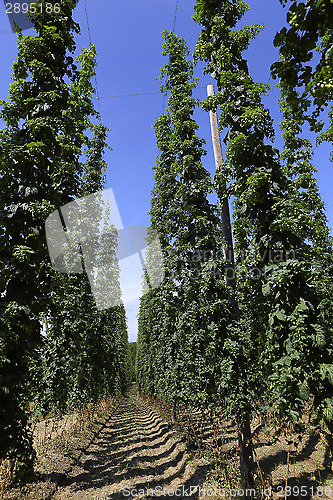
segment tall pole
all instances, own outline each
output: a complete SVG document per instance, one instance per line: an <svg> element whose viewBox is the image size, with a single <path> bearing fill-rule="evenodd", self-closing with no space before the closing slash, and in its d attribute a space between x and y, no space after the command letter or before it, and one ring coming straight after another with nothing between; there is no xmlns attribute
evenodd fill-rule
<svg viewBox="0 0 333 500"><path fill-rule="evenodd" d="M252 490L254 486L253 473L254 468L252 439L249 412L246 412L237 416L238 438L239 457L240 461L241 483L243 493L240 497L247 497L247 489ZM226 191L226 182L221 180L218 189L218 194L221 204L221 209L222 231L224 239L223 253L226 264L225 269L225 281L228 289L229 286L234 289L236 284L235 277L234 251L230 219L229 203ZM210 119L212 139L215 161L216 171L220 173L223 160L221 143L218 124L217 112L214 110L209 111ZM240 372L244 371L244 362L245 360L242 347L241 347L238 361L236 369ZM229 297L229 302L233 307L238 318L240 314L237 301ZM207 97L214 96L214 86L210 83L207 87Z"/></svg>
<svg viewBox="0 0 333 500"><path fill-rule="evenodd" d="M225 274L226 285L235 288L235 274L234 253L232 235L230 218L229 203L226 193L226 182L222 181L218 187L218 193L221 203L222 234L225 242L223 246L223 253L226 264L226 276ZM209 111L213 147L215 160L216 171L220 172L223 161L222 149L218 125L218 120L216 110ZM214 87L212 83L207 86L207 96L209 97L214 95Z"/></svg>

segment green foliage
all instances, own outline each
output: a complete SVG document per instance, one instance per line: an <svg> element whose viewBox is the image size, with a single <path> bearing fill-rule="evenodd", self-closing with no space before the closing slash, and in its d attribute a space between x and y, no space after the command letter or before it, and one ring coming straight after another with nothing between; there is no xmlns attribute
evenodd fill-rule
<svg viewBox="0 0 333 500"><path fill-rule="evenodd" d="M155 182L151 202L151 229L159 235L164 259L165 281L156 289L145 283L140 304L138 346L128 344L124 305L98 312L91 290L91 280L98 291L120 297L116 236L106 217L100 238L90 239L96 265L107 259L115 280L105 287L101 268L94 276L57 274L49 264L44 225L46 216L77 197L84 197L104 188L105 164L103 160L107 133L92 103L95 48L91 46L74 59L74 34L80 32L72 17L75 0L51 0L61 4L60 13L36 10L34 21L37 36L18 36L18 57L14 64L8 102L2 101L1 117L7 126L0 133L0 397L0 458L12 457L19 475L30 470L35 456L27 429L26 404L34 402L37 415L56 412L122 392L135 376L141 391L177 405L185 404L208 408L221 403L237 417L240 435L245 435L254 401L265 400L281 416L296 420L311 395L324 431L333 433L332 302L332 243L312 163L312 144L302 137L304 122L317 134L317 142L332 141L332 107L328 114L329 122L323 114L332 99L332 2L325 0L292 3L286 18L289 24L276 35L274 43L280 48L280 59L272 68L273 76L279 78L284 151L280 153L272 145L274 130L270 114L261 101L270 86L252 80L243 53L263 27L256 24L237 29L248 6L243 0L197 0L194 19L202 28L193 59L206 62L204 73L210 73L217 83L217 94L201 103L204 110L220 109L220 130L225 131L226 159L213 180L221 204L226 196L234 196L233 231L236 253L236 290L226 289L222 231L217 207L206 200L214 185L202 164L205 141L198 136L193 114L198 103L191 94L197 84L185 41L171 32L164 32L163 54L169 58L160 75L161 89L169 97L167 110L154 124L159 154L155 168ZM156 248L147 252L147 262L154 262ZM228 181L227 193L221 193L217 186ZM46 321L46 333L41 335L40 321Z"/></svg>
<svg viewBox="0 0 333 500"><path fill-rule="evenodd" d="M312 163L312 149L310 141L302 137L304 123L308 122L311 129L317 133L317 142L331 141L332 127L330 122L326 131L323 131L324 123L322 113L331 100L332 63L329 56L332 37L332 32L330 18L333 13L333 6L331 2L311 2L306 6L302 3L293 2L287 14L288 28L283 28L274 39L275 46L279 46L280 60L272 66L273 77L278 77L281 91L280 104L283 119L280 124L285 144L285 148L281 156L285 164L285 171L289 181L289 202L285 203L285 213L295 214L298 209L297 225L298 231L308 240L307 258L312 260L312 286L316 288L320 300L315 321L312 325L313 354L317 356L317 362L309 365L309 386L315 397L315 405L325 430L333 429L331 418L329 398L333 395L332 381L328 375L332 361L332 352L330 348L332 325L332 238L329 233L327 219L324 212L325 208L320 196L315 175L316 171ZM302 394L306 395L309 389L304 390L305 384L301 382ZM317 64L305 65L313 59L317 59ZM308 306L303 302L302 309L308 311ZM331 122L331 111L328 115Z"/></svg>
<svg viewBox="0 0 333 500"><path fill-rule="evenodd" d="M131 378L125 312L123 305L117 306L109 310L98 311L91 290L91 285L86 274L71 276L55 273L52 285L52 294L48 309L46 338L44 344L44 371L42 380L43 390L38 396L36 403L38 412L46 413L58 411L63 412L68 407L75 407L123 392ZM116 257L117 242L114 227L109 227L108 208L105 213L105 221L97 238L95 228L91 228L93 237L89 239L89 234L84 235L94 249L93 253L101 262L90 262L97 266L94 287L107 288L106 292L120 297L119 270ZM82 173L79 193L81 197L100 191L104 185L106 165L103 160L103 155L106 145L106 137L107 129L101 124L94 125L86 121L93 135L84 137L86 146L85 153L86 160L82 167ZM76 82L72 87L73 94L90 96L92 91L91 82L95 65L95 49L92 47L84 52L76 59L82 63ZM114 281L106 285L102 265L107 261L109 270L113 267ZM87 217L86 227L89 232L89 213L82 212L81 217ZM102 210L104 203L100 200Z"/></svg>
<svg viewBox="0 0 333 500"><path fill-rule="evenodd" d="M0 241L0 458L12 457L18 475L31 470L34 455L31 439L27 431L26 405L33 400L40 411L61 408L122 391L129 380L127 333L124 307L120 306L113 311L98 312L93 301L87 277L61 275L52 269L49 262L45 233L45 220L50 213L79 196L83 196L103 187L105 166L102 157L105 146L106 130L101 124L93 124L91 120L98 117L91 100L93 89L90 82L95 66L95 50L93 46L83 51L76 61L72 57L75 51L74 34L80 31L72 17L75 0L60 0L60 13L37 9L33 19L37 36L18 35L18 56L14 64L8 102L2 101L1 117L7 126L0 133ZM49 329L46 336L41 336L40 320L47 318ZM86 162L81 161L85 152Z"/></svg>
<svg viewBox="0 0 333 500"><path fill-rule="evenodd" d="M136 366L137 346L137 342L131 342L129 343L130 363L130 368L131 380L133 383L136 379Z"/></svg>
<svg viewBox="0 0 333 500"><path fill-rule="evenodd" d="M81 167L79 161L85 120L77 121L75 114L76 101L68 102L70 89L64 78L74 81L76 68L71 57L66 54L74 49L73 34L79 30L71 15L74 2L62 1L60 14L56 14L37 11L35 18L36 37L18 35L18 56L13 66L13 82L9 88L9 100L2 103L1 117L6 124L6 128L0 132L1 160L0 188L2 193L0 204L0 236L1 240L0 267L0 314L1 320L0 387L1 411L0 448L1 458L9 456L18 460L17 473L23 472L30 467L33 453L25 427L26 418L22 405L26 392L24 384L28 373L28 360L40 342L40 329L39 316L46 303L51 274L47 260L47 252L44 230L44 218L58 206L67 202L77 194ZM83 114L90 113L89 108L85 107Z"/></svg>
<svg viewBox="0 0 333 500"><path fill-rule="evenodd" d="M255 83L249 74L242 52L247 47L250 40L259 30L257 26L234 29L246 9L244 2L221 2L198 0L195 18L203 27L195 52L196 56L207 62L205 72L211 72L217 81L218 91L214 97L206 99L203 104L204 109L214 109L218 104L221 110L220 128L227 131L225 139L227 145L225 171L231 180L229 194L235 196L234 231L237 261L236 266L241 319L247 330L240 327L233 334L237 343L246 341L252 354L250 365L262 382L257 387L257 398L266 397L278 413L291 419L297 418L310 393L319 394L315 387L320 382L320 363L329 363L332 358L331 341L331 327L323 310L325 296L319 288L318 266L315 259L319 252L314 250L315 245L328 241L322 205L309 161L310 151L291 148L286 152L287 168L283 166L278 151L268 143L275 137L269 112L262 104L261 97L267 90L267 85ZM255 390L254 381L259 382L250 373L242 371L238 376ZM229 387L230 394L239 394L240 386L235 375L235 385ZM289 121L286 130L291 141ZM231 369L226 359L224 369Z"/></svg>
<svg viewBox="0 0 333 500"><path fill-rule="evenodd" d="M186 57L189 53L184 40L169 32L164 32L163 54L168 56L168 62L161 70L162 90L169 94L168 110L154 124L160 154L155 169L155 186L152 193L151 208L151 227L159 236L164 257L165 277L162 285L143 296L140 307L137 361L137 379L141 391L177 403L207 405L218 398L216 382L219 378L216 358L220 352L231 313L224 284L224 264L221 260L222 250L221 226L216 207L207 202L207 194L213 189L208 172L203 167L201 161L204 141L196 135L197 125L192 116L197 103L192 96L192 90L196 85L193 75L193 65Z"/></svg>
<svg viewBox="0 0 333 500"><path fill-rule="evenodd" d="M333 13L333 4L328 0L316 0L304 3L295 1L290 5L287 15L288 27L284 27L275 35L274 44L279 47L280 55L280 60L273 65L272 70L273 77L279 78L283 96L283 104L289 112L285 114L284 120L291 118L291 124L295 126L294 119L300 127L306 120L314 132L319 133L318 142L327 141L332 142L332 109L331 105L333 88L332 81L333 33L331 20ZM329 104L331 109L328 114L329 118L329 124L326 130L324 129L326 117L321 114Z"/></svg>

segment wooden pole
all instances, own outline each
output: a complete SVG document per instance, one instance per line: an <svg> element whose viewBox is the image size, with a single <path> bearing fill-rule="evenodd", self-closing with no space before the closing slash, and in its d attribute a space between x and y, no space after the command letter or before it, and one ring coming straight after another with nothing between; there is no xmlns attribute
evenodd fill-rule
<svg viewBox="0 0 333 500"><path fill-rule="evenodd" d="M244 414L237 416L238 438L241 479L241 486L244 494L239 494L240 498L248 497L247 492L253 492L254 484L253 474L254 466L252 446L252 439L250 423L250 416L248 412ZM221 209L222 231L225 242L223 249L224 258L226 262L225 271L226 272L225 279L226 285L235 288L236 283L235 274L234 251L230 219L229 202L226 193L226 182L223 181L218 187L218 195L221 202ZM223 161L222 149L218 125L218 120L216 111L209 111L216 171L220 172ZM241 372L243 370L245 360L242 347L241 346L237 369ZM237 301L229 297L229 303L233 306L237 318L240 314ZM210 83L207 87L207 97L214 96L214 86Z"/></svg>
<svg viewBox="0 0 333 500"><path fill-rule="evenodd" d="M226 262L226 273L225 278L227 286L235 287L235 274L234 253L230 218L229 203L228 198L225 194L226 190L226 183L225 181L218 185L218 193L221 203L222 232L225 242L223 249L224 258ZM216 172L220 172L223 161L222 149L218 125L218 120L216 111L209 111L212 139L215 161ZM207 96L209 97L214 95L214 87L212 83L207 86Z"/></svg>

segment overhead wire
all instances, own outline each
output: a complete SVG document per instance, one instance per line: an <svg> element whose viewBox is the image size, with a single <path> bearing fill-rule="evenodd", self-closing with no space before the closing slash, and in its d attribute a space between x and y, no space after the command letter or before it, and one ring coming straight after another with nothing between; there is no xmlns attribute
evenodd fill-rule
<svg viewBox="0 0 333 500"><path fill-rule="evenodd" d="M145 95L161 94L161 91L156 91L154 92L147 92L137 93L121 94L106 96L99 96L98 99L104 99L122 97L134 96ZM96 99L98 98L96 97L92 97Z"/></svg>
<svg viewBox="0 0 333 500"><path fill-rule="evenodd" d="M177 13L178 5L178 1L180 0L176 0L176 5L174 19L173 27L172 32L174 33L175 28L176 24Z"/></svg>
<svg viewBox="0 0 333 500"><path fill-rule="evenodd" d="M161 91L154 91L150 92L140 92L125 94L121 94L106 96L93 97L93 98L98 99L103 99L116 98L123 97L138 96L149 95L160 94L163 92ZM204 86L199 86L195 88L198 89L202 89L207 87Z"/></svg>
<svg viewBox="0 0 333 500"><path fill-rule="evenodd" d="M88 33L89 41L90 45L92 45L92 41L91 36L90 26L88 17L87 2L88 1L84 0L84 2L86 18ZM100 107L99 96L98 85L96 71L95 69L94 77L95 83L96 97L98 104L98 108L100 114Z"/></svg>
<svg viewBox="0 0 333 500"><path fill-rule="evenodd" d="M178 5L178 1L180 0L176 0L176 2L174 18L173 24L172 33L174 33L176 24L177 17ZM165 109L165 93L163 97L163 102L162 113L164 113Z"/></svg>
<svg viewBox="0 0 333 500"><path fill-rule="evenodd" d="M98 107L99 117L101 117L100 101L99 94L97 78L96 70L95 69L94 75L95 85L96 97L92 97L96 99L97 99L97 103ZM85 12L86 16L87 28L88 32L89 44L92 45L92 41L90 27L88 15L87 2L88 1L84 0ZM107 175L105 174L104 182L105 184L105 189L107 190L108 188Z"/></svg>

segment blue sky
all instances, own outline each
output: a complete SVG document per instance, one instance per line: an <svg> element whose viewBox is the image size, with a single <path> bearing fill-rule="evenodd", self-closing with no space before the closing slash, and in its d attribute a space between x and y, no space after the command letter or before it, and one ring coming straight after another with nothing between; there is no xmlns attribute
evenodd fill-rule
<svg viewBox="0 0 333 500"><path fill-rule="evenodd" d="M161 93L130 96L123 95L159 92L159 86L156 81L161 67L166 61L161 54L161 31L173 28L177 0L86 0L89 24L92 42L96 45L98 66L97 77L100 110L103 123L111 130L108 141L114 151L107 151L105 157L108 166L107 175L107 187L113 189L124 225L149 225L150 194L153 187L153 168L157 152L153 124L168 103ZM278 0L249 0L250 10L243 19L245 24L264 23L266 27L251 44L247 54L251 74L255 80L267 82L273 87L269 95L265 97L265 104L270 110L276 125L276 147L282 146L278 123L280 119L277 101L279 94L276 84L270 77L269 67L278 57L277 51L273 46L273 36L285 22L286 11L282 8ZM12 33L4 5L0 5L0 36L2 40L2 56L0 86L0 98L7 99L12 65L17 55L16 35ZM333 226L333 199L331 192L333 169L329 159L330 148L327 144L315 149L314 163L318 170L318 179L321 195L328 206L327 213L331 229ZM193 14L194 0L179 0L176 19L175 32L186 40L188 47L193 50L200 29L191 18ZM207 154L204 158L204 166L214 175L214 161L210 136L209 118L207 113L197 110L195 117L200 126L198 134L206 139ZM84 0L80 0L73 16L81 27L81 35L77 36L77 47L88 46L89 40ZM136 339L136 303L128 312L130 339ZM199 81L199 88L195 90L194 96L202 100L206 97L206 85L214 82L208 76ZM201 77L203 71L199 67L196 76ZM34 34L32 29L23 34Z"/></svg>

